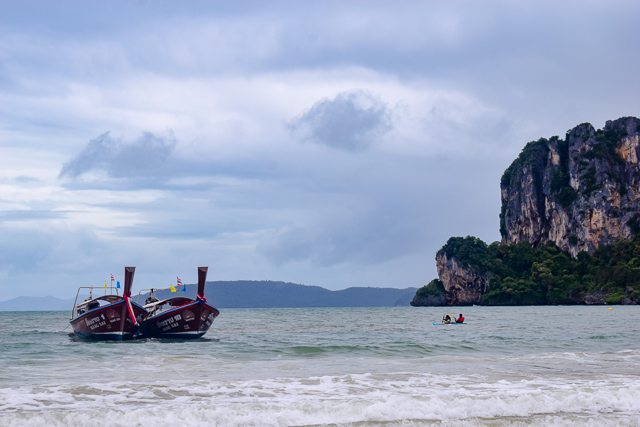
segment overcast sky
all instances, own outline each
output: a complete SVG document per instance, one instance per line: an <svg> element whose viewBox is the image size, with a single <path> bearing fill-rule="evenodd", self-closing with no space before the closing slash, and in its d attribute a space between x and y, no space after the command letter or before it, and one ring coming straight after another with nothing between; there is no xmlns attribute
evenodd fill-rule
<svg viewBox="0 0 640 427"><path fill-rule="evenodd" d="M196 283L198 266L210 266L208 280L279 280L338 289L354 286L419 287L436 277L435 253L450 236L474 235L488 242L499 240L500 176L528 141L560 134L585 121L600 129L608 119L640 115L640 3L635 1L226 1L6 1L0 2L0 301L22 295L72 297L78 286L99 285L112 273L121 281L124 266L137 266L134 288L168 286L179 276L187 283Z"/></svg>

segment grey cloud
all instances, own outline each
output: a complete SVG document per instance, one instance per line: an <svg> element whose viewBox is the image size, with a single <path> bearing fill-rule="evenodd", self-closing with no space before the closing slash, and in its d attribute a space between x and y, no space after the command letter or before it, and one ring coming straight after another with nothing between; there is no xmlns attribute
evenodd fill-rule
<svg viewBox="0 0 640 427"><path fill-rule="evenodd" d="M4 221L0 225L0 234L3 238L0 242L0 271L31 273L39 269L58 269L63 268L74 269L80 264L89 262L89 258L102 250L103 244L92 230L79 228L70 229L64 226L57 226L49 224L45 227L16 227Z"/></svg>
<svg viewBox="0 0 640 427"><path fill-rule="evenodd" d="M38 264L44 261L53 250L56 242L49 236L28 230L13 229L9 227L2 227L3 242L0 245L0 270L7 270L13 272L24 272L28 271Z"/></svg>
<svg viewBox="0 0 640 427"><path fill-rule="evenodd" d="M21 175L14 178L4 178L0 179L0 183L26 188L33 187L41 185L41 180L33 177Z"/></svg>
<svg viewBox="0 0 640 427"><path fill-rule="evenodd" d="M56 219L63 218L69 212L65 211L37 210L10 210L0 211L0 221L17 221L34 220L36 221L44 219Z"/></svg>
<svg viewBox="0 0 640 427"><path fill-rule="evenodd" d="M230 69L239 74L288 69L316 69L355 65L411 79L421 76L429 76L458 84L472 81L503 98L515 82L543 90L555 76L554 67L539 67L548 60L560 69L586 69L565 74L568 80L558 79L556 84L572 83L583 89L585 82L575 76L585 75L608 86L615 82L600 77L604 67L613 72L608 64L624 59L629 67L615 67L617 73L632 76L639 60L628 53L640 31L635 24L638 8L637 2L620 2L617 7L604 7L602 2L499 2L490 6L481 3L428 1L391 5L387 2L337 2L327 9L322 2L304 2L294 8L290 1L279 5L257 2L228 5L195 3L188 6L155 5L151 8L132 5L126 14L109 4L68 5L21 2L4 7L0 22L6 30L28 28L31 33L44 33L42 40L57 36L84 41L81 52L62 50L57 40L43 52L34 52L34 40L21 45L12 40L4 49L21 61L16 73L8 68L0 82L9 82L7 89L19 86L25 72L35 71L39 77L43 64L33 56L45 57L47 70L77 79L111 79L122 68L135 67L180 76L199 74L228 73ZM29 13L35 6L43 14L39 21Z"/></svg>
<svg viewBox="0 0 640 427"><path fill-rule="evenodd" d="M395 164L386 156L384 163L375 163L357 185L343 174L341 193L325 194L315 202L311 199L299 201L300 206L308 207L309 212L263 236L255 250L276 266L305 264L323 268L344 265L357 269L414 257L418 254L425 254L423 260L425 268L435 269L434 254L450 236L472 234L490 242L498 239L499 190L494 190L505 167L495 161L479 161L475 158L461 159L455 156L442 156L428 161L417 159Z"/></svg>
<svg viewBox="0 0 640 427"><path fill-rule="evenodd" d="M40 180L36 178L27 176L19 176L14 179L15 183L20 184L26 185L38 183L40 182Z"/></svg>
<svg viewBox="0 0 640 427"><path fill-rule="evenodd" d="M335 148L351 151L360 151L368 148L375 139L392 129L391 114L386 104L362 90L340 93L333 99L324 99L317 102L301 116L295 119L288 125L289 129L293 134L301 137L305 140Z"/></svg>
<svg viewBox="0 0 640 427"><path fill-rule="evenodd" d="M177 142L175 136L169 132L164 138L145 131L139 138L132 142L126 142L121 139L115 139L107 132L88 142L86 147L73 159L64 165L58 177L75 179L91 171L102 171L112 178L120 178L137 179L152 178L157 179L173 175L172 154Z"/></svg>
<svg viewBox="0 0 640 427"><path fill-rule="evenodd" d="M267 237L258 245L257 250L272 263L278 266L297 261L308 261L317 266L326 267L344 263L357 263L363 265L371 265L392 260L420 250L425 245L425 228L416 217L401 213L394 209L386 209L382 207L373 211L342 217L327 218L303 225L293 225L284 228Z"/></svg>

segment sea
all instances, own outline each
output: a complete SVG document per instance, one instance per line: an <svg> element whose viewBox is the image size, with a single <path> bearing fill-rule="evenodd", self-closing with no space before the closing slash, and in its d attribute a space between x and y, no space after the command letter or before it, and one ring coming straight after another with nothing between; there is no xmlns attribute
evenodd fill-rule
<svg viewBox="0 0 640 427"><path fill-rule="evenodd" d="M547 306L543 307L363 308L223 309L204 338L192 341L150 339L126 342L87 342L76 339L68 325L70 312L0 312L0 426L348 426L640 426L640 308L636 306ZM465 315L466 324L436 326L444 314L460 315Z"/></svg>

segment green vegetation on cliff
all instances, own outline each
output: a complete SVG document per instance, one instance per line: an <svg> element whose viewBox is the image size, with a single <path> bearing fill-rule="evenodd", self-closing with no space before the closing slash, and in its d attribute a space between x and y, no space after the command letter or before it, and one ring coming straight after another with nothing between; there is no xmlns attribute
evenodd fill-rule
<svg viewBox="0 0 640 427"><path fill-rule="evenodd" d="M488 269L491 273L489 286L482 298L484 303L492 305L535 304L553 304L570 303L578 287L584 272L582 265L568 255L560 251L552 241L541 247L533 248L527 241L514 245L502 245L495 243L488 247L489 254Z"/></svg>
<svg viewBox="0 0 640 427"><path fill-rule="evenodd" d="M443 247L439 250L437 254L446 254L447 258L451 258L455 257L459 262L465 265L473 266L476 272L480 274L485 273L490 270L491 265L490 260L491 255L486 243L480 239L468 235L466 238L458 237L451 237Z"/></svg>
<svg viewBox="0 0 640 427"><path fill-rule="evenodd" d="M611 245L602 246L591 256L585 252L580 252L576 260L563 252L551 241L537 248L533 248L528 242L511 245L505 245L497 242L487 245L477 237L451 237L438 253L445 252L448 258L454 257L461 263L471 268L478 274L489 273L489 287L482 297L482 303L488 305L526 305L598 303L617 304L623 302L623 298L633 301L640 301L640 239L629 241L623 239Z"/></svg>
<svg viewBox="0 0 640 427"><path fill-rule="evenodd" d="M444 288L443 283L438 279L434 279L428 284L420 288L416 293L417 296L425 297L434 296L446 296L447 292Z"/></svg>

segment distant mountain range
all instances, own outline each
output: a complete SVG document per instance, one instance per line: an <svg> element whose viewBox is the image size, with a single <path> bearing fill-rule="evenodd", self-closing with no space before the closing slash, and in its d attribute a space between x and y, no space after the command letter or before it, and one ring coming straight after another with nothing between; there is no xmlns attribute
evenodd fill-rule
<svg viewBox="0 0 640 427"><path fill-rule="evenodd" d="M393 288L354 287L343 290L333 291L320 287L283 282L267 281L215 281L206 283L205 296L217 308L283 308L306 307L367 307L408 306L418 288L397 289ZM45 297L19 297L6 301L0 301L0 311L50 311L71 310L74 300L73 298L66 300L49 296ZM186 293L180 288L180 294L195 298L197 285L186 285ZM172 293L168 290L162 290L155 293L159 299L167 298ZM139 296L134 295L133 300L143 304L148 294Z"/></svg>

